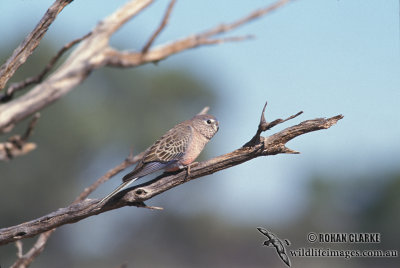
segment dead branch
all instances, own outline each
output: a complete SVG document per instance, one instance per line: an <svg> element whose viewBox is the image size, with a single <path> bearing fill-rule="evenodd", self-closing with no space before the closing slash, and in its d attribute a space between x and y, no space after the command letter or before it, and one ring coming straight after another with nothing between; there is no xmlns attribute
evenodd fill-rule
<svg viewBox="0 0 400 268"><path fill-rule="evenodd" d="M42 82L44 78L54 66L61 56L73 46L89 36L92 33L90 32L82 37L76 39L64 45L50 61L43 70L42 72L35 76L29 77L22 81L11 84L7 89L4 94L0 95L0 102L7 102L11 100L15 92L22 89L26 88L30 85L35 84Z"/></svg>
<svg viewBox="0 0 400 268"><path fill-rule="evenodd" d="M7 103L0 105L0 132L52 103L70 91L85 79L94 70L102 67L106 65L117 67L135 67L152 62L157 62L182 51L206 45L219 44L225 42L239 41L250 38L248 36L221 38L215 36L231 31L247 23L263 16L289 2L291 0L280 0L268 7L257 10L242 18L229 24L217 26L199 34L191 35L185 38L152 48L151 49L152 39L156 38L159 33L165 26L174 2L171 2L170 6L167 10L163 21L158 29L148 43L149 48L144 52L119 51L110 47L109 42L112 35L129 20L151 4L155 0L132 0L99 23L93 30L91 35L81 42L80 44L60 67L56 70L44 81L33 88L25 94Z"/></svg>
<svg viewBox="0 0 400 268"><path fill-rule="evenodd" d="M24 155L30 152L36 148L36 144L28 141L29 137L31 136L39 118L41 114L37 113L32 119L28 126L27 130L25 132L22 136L18 135L14 135L9 138L6 142L0 144L0 160L6 161L18 156Z"/></svg>
<svg viewBox="0 0 400 268"><path fill-rule="evenodd" d="M36 242L30 250L25 254L23 254L22 247L23 246L21 240L16 242L20 242L16 244L18 250L17 255L18 259L15 262L11 267L12 268L25 268L29 266L33 261L44 249L47 242L51 235L56 229L52 229L50 230L45 232L41 234L40 235Z"/></svg>
<svg viewBox="0 0 400 268"><path fill-rule="evenodd" d="M298 112L298 113L287 118L283 120L284 119L277 119L270 123L266 121L264 113L267 106L267 101L264 106L262 111L259 125L257 131L255 135L250 141L246 143L243 147L248 147L253 146L259 143L260 143L260 136L262 132L266 131L279 124L285 122L294 118L298 116L303 113L302 111Z"/></svg>
<svg viewBox="0 0 400 268"><path fill-rule="evenodd" d="M65 6L72 2L72 0L56 0L51 7L47 10L45 14L35 28L15 50L8 60L0 68L0 90L4 88L8 80L12 77L15 72L21 65L25 63L28 57L32 54L34 50L39 44L45 34L50 26Z"/></svg>
<svg viewBox="0 0 400 268"><path fill-rule="evenodd" d="M168 23L170 15L175 4L176 0L172 0L169 5L166 11L163 19L160 25L150 38L145 45L142 50L142 54L145 54L151 46L156 38L158 36Z"/></svg>
<svg viewBox="0 0 400 268"><path fill-rule="evenodd" d="M122 191L111 199L101 207L96 207L100 199L87 199L58 210L40 218L11 227L0 229L0 245L5 244L46 232L62 225L73 223L94 215L125 206L147 207L145 201L170 189L187 182L240 164L257 157L285 153L300 153L286 147L286 143L292 139L303 134L323 129L329 128L343 118L342 114L329 118L319 118L305 121L297 125L285 129L268 137L259 137L259 143L250 145L249 142L244 146L230 153L199 163L191 167L190 175L188 178L185 170L174 173L164 173L153 180L127 189ZM263 116L261 116L260 125L263 124Z"/></svg>

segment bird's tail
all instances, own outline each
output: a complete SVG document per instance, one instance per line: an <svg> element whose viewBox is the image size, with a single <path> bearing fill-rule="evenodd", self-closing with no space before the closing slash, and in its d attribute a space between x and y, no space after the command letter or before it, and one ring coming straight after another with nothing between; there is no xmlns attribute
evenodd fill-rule
<svg viewBox="0 0 400 268"><path fill-rule="evenodd" d="M123 189L138 179L139 178L134 178L134 179L124 182L120 185L113 191L101 200L97 205L97 207L105 203L106 202Z"/></svg>

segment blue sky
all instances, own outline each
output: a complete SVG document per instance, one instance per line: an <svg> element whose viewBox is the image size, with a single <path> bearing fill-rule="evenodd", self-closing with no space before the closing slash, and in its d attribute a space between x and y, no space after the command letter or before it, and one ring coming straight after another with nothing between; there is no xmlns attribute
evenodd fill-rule
<svg viewBox="0 0 400 268"><path fill-rule="evenodd" d="M254 40L206 47L188 51L170 58L158 65L158 69L183 68L213 85L221 101L218 107L212 107L211 112L221 120L221 130L211 144L211 155L226 153L238 147L255 133L263 103L268 100L267 119L283 118L302 110L304 114L272 132L307 119L342 114L346 117L331 129L310 134L296 139L288 144L292 149L302 151L301 155L277 156L259 159L220 173L218 182L223 192L222 197L209 198L209 204L217 203L222 213L228 215L235 214L227 204L238 195L250 196L264 186L268 193L252 197L254 209L241 211L240 219L260 217L259 210L268 210L271 216L286 217L269 201L274 197L290 194L292 198L281 205L295 215L307 202L306 178L311 174L319 172L333 172L338 180L344 180L352 175L363 174L373 171L381 172L398 167L400 143L400 86L399 1L357 0L297 0L263 18L242 27L226 36L249 34L257 36ZM168 27L157 40L158 44L198 32L223 22L230 22L258 8L267 5L273 1L232 1L224 0L182 1L178 0ZM101 1L90 0L82 1L76 0L62 12L45 37L60 46L90 31L99 21L127 1ZM19 43L38 21L53 1L36 0L14 1L9 0L0 2L0 37ZM141 47L152 31L156 28L169 1L158 1L119 31L111 42L125 45L123 49L133 49ZM148 66L149 72L156 67Z"/></svg>

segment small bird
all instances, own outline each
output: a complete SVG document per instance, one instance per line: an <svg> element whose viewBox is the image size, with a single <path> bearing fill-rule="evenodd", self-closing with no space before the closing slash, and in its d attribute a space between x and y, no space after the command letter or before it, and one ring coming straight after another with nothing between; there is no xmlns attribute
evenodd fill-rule
<svg viewBox="0 0 400 268"><path fill-rule="evenodd" d="M184 121L178 124L171 129L146 150L144 156L132 171L123 177L123 183L98 203L98 206L106 202L121 190L140 178L149 174L163 169L169 172L178 170L188 166L196 159L206 145L219 129L219 124L216 118L211 115L204 114L194 116L192 119Z"/></svg>

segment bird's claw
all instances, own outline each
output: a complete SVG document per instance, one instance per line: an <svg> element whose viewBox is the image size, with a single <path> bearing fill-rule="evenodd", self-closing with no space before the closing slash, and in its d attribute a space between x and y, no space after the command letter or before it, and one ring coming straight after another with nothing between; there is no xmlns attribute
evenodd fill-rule
<svg viewBox="0 0 400 268"><path fill-rule="evenodd" d="M188 165L183 167L185 170L186 168L186 175L184 179L185 182L188 181L189 177L190 177L190 173L191 167L192 167L198 164L198 162L192 162L192 163Z"/></svg>

